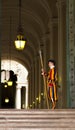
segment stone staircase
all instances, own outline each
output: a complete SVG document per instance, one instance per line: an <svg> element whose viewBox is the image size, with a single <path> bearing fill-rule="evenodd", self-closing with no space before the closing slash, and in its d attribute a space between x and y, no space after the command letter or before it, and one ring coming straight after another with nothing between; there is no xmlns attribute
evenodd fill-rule
<svg viewBox="0 0 75 130"><path fill-rule="evenodd" d="M58 109L52 110L42 109L38 110L37 108L37 110L33 109L31 110L27 110L21 109L23 110L9 109L0 109L0 130L75 130L75 109Z"/></svg>

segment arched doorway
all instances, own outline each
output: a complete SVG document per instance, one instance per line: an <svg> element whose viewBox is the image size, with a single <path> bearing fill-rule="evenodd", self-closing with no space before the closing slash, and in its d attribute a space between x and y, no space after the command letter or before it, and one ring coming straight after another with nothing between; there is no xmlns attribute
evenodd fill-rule
<svg viewBox="0 0 75 130"><path fill-rule="evenodd" d="M26 66L24 66L18 62L13 60L9 61L11 60L2 60L1 63L1 70L10 71L11 70L17 75L17 79L16 94L18 94L14 97L16 97L15 103L15 107L17 108L21 108L21 98L20 100L21 96L20 94L21 92L21 88L24 87L25 87L26 91L25 96L25 104L24 108L27 108L28 104L28 78L27 80L28 74L28 70L24 67ZM3 82L5 77L3 72L2 74L1 72L1 82Z"/></svg>

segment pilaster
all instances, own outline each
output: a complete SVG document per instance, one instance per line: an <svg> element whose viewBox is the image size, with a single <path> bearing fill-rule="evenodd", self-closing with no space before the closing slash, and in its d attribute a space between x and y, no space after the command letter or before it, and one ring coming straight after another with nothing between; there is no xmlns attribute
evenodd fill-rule
<svg viewBox="0 0 75 130"><path fill-rule="evenodd" d="M75 108L75 0L67 0L67 20L68 18L67 23L67 78L68 76L67 81L67 95L68 100L67 104L68 102L68 107L73 108Z"/></svg>
<svg viewBox="0 0 75 130"><path fill-rule="evenodd" d="M59 82L60 86L61 86L59 90L59 98L60 100L58 104L58 107L62 108L66 107L66 68L65 70L66 62L66 56L65 58L66 52L66 44L65 46L66 42L65 38L66 36L66 16L63 14L66 14L66 5L64 0L57 0L57 4L58 14L58 68ZM65 76L64 74L65 72Z"/></svg>

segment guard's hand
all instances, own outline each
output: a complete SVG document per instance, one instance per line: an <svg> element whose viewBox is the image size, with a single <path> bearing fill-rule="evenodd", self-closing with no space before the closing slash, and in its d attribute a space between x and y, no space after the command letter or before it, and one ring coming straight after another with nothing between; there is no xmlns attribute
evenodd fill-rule
<svg viewBox="0 0 75 130"><path fill-rule="evenodd" d="M44 69L41 69L41 74L44 75Z"/></svg>

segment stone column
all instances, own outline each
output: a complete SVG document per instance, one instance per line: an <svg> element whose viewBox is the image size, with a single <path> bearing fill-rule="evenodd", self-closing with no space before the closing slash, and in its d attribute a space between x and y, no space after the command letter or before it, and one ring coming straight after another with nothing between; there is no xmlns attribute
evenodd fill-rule
<svg viewBox="0 0 75 130"><path fill-rule="evenodd" d="M49 33L48 36L49 34L50 44L48 46L50 50L49 53L49 58L53 58L53 22L52 17L51 17L48 24L49 29Z"/></svg>
<svg viewBox="0 0 75 130"><path fill-rule="evenodd" d="M38 108L39 108L39 81L38 74L39 70L38 61L38 55L36 54L34 61L35 59L35 101L36 99L35 107Z"/></svg>
<svg viewBox="0 0 75 130"><path fill-rule="evenodd" d="M32 84L33 86L32 81L32 64L30 70L30 77L29 75L30 79L29 92L29 99L30 105L29 103L30 106L28 107L32 108Z"/></svg>
<svg viewBox="0 0 75 130"><path fill-rule="evenodd" d="M16 109L21 109L21 86L18 86L17 84L16 89Z"/></svg>
<svg viewBox="0 0 75 130"><path fill-rule="evenodd" d="M28 109L30 108L31 100L30 102L31 96L31 91L30 93L31 83L31 71L29 71L28 76Z"/></svg>
<svg viewBox="0 0 75 130"><path fill-rule="evenodd" d="M41 101L41 93L43 93L41 90L41 79L42 77L41 72L41 68L40 57L37 57L40 59L38 59L39 71L38 76L39 82L39 86L38 84L39 88L39 109L43 108L41 106L42 99Z"/></svg>
<svg viewBox="0 0 75 130"><path fill-rule="evenodd" d="M21 107L22 109L26 109L26 88L27 87L23 86L21 88Z"/></svg>
<svg viewBox="0 0 75 130"><path fill-rule="evenodd" d="M32 108L35 108L35 74L34 69L35 65L34 67L35 64L33 60L32 67L32 87L31 85L32 89L32 93L31 91L32 95Z"/></svg>
<svg viewBox="0 0 75 130"><path fill-rule="evenodd" d="M40 98L39 85L39 74L40 70L39 65L39 55L37 53L35 62L36 64L35 63L36 67L34 67L38 70L34 72L37 74L35 75L36 79L35 77L36 83L35 90L36 88L35 92L36 90L36 94L37 96L35 97L39 99L37 100L36 98L36 103L37 105L36 106L39 110L40 104ZM41 73L40 74L41 76Z"/></svg>
<svg viewBox="0 0 75 130"><path fill-rule="evenodd" d="M63 0L57 0L57 4L58 14L58 67L59 81L60 86L61 86L59 90L59 98L60 100L59 107L62 108L66 106L66 39L65 41L66 33L66 11L65 7L66 9L65 1Z"/></svg>
<svg viewBox="0 0 75 130"><path fill-rule="evenodd" d="M40 92L44 94L44 85L43 76L41 75L39 82L40 80ZM44 53L43 49L44 47L43 42L41 37L40 41L40 45L41 53L43 61L43 65L44 63ZM44 101L42 97L41 98L41 109L45 108L44 107ZM41 58L40 61L40 70L42 69L41 62ZM40 57L39 56L39 58L40 58ZM41 72L42 71L40 71L40 72Z"/></svg>
<svg viewBox="0 0 75 130"><path fill-rule="evenodd" d="M47 38L46 33L41 39L41 49L43 62L44 67L44 71L48 72L47 71L47 52L48 54L47 50L46 46L47 48L46 41L46 36ZM47 103L46 96L47 92L44 90L46 89L44 85L44 81L42 76L42 88L41 89L44 94L44 98L41 99L43 99L42 106L45 110L47 107Z"/></svg>

